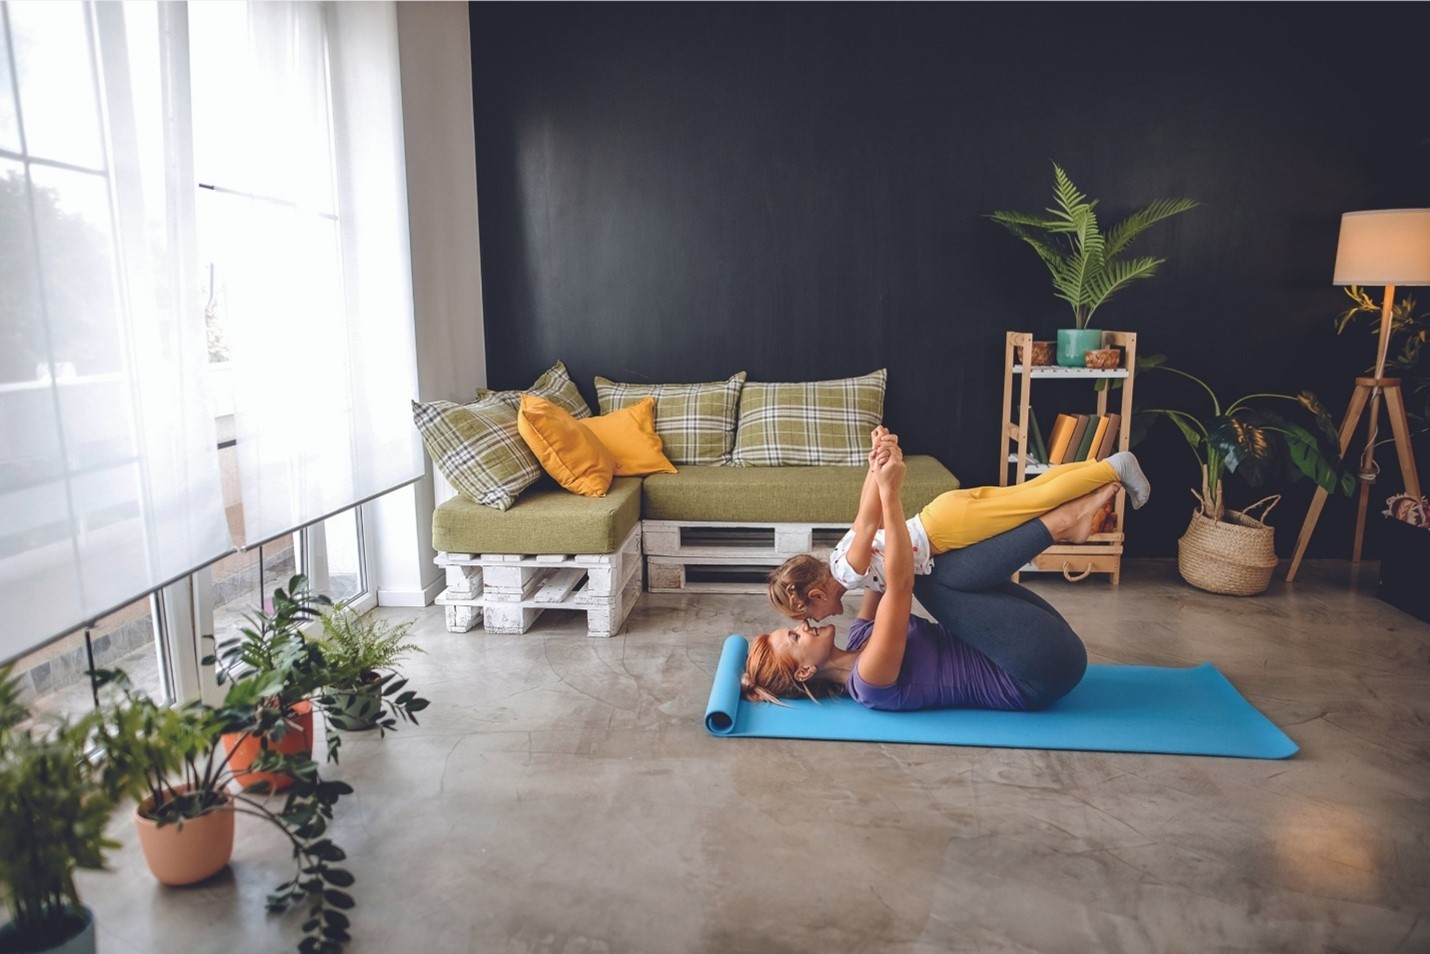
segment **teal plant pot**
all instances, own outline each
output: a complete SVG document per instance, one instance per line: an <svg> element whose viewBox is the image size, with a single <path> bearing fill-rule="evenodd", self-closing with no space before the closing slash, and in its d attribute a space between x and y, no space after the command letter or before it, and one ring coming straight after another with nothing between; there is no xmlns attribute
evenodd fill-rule
<svg viewBox="0 0 1430 954"><path fill-rule="evenodd" d="M1101 348L1103 331L1096 329L1058 329L1057 334L1057 362L1060 367L1085 367L1085 352Z"/></svg>
<svg viewBox="0 0 1430 954"><path fill-rule="evenodd" d="M33 943L20 938L12 922L0 927L0 950L21 950L35 952L39 954L96 954L96 934L93 913L87 906L81 906L78 910L69 909L78 932L67 939L46 947L34 947Z"/></svg>

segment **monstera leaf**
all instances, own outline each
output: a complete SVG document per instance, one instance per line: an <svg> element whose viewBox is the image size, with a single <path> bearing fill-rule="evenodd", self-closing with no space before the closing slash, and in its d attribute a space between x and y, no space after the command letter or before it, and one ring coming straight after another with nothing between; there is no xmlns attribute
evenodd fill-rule
<svg viewBox="0 0 1430 954"><path fill-rule="evenodd" d="M1207 441L1223 458L1227 470L1241 476L1253 487L1261 487L1274 470L1276 446L1275 434L1265 429L1274 415L1249 408L1241 408L1229 415L1218 416L1209 422Z"/></svg>

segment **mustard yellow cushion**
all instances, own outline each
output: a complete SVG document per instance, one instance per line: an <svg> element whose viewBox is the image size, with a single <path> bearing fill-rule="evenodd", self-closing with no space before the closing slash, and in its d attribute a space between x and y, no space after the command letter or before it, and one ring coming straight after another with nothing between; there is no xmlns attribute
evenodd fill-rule
<svg viewBox="0 0 1430 954"><path fill-rule="evenodd" d="M647 396L637 403L604 415L581 419L577 423L591 432L615 459L615 476L641 476L657 473L673 474L678 470L663 453L663 443L655 429L654 418L655 396Z"/></svg>
<svg viewBox="0 0 1430 954"><path fill-rule="evenodd" d="M517 423L519 433L546 472L566 490L585 496L600 497L605 495L611 484L615 469L615 461L610 451L568 411L548 400L530 393L521 393Z"/></svg>

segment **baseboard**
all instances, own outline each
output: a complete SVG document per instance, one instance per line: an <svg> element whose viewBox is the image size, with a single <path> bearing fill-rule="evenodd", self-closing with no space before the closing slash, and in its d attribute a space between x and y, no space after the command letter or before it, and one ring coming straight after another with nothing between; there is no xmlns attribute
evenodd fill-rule
<svg viewBox="0 0 1430 954"><path fill-rule="evenodd" d="M377 605L387 607L424 607L432 604L435 599L443 590L446 584L445 576L440 575L420 590L409 589L379 588L377 595Z"/></svg>

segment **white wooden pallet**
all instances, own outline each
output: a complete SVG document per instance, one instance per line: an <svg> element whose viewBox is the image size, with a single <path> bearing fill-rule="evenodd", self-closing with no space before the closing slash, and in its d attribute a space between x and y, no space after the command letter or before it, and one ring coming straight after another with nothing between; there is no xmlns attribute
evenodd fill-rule
<svg viewBox="0 0 1430 954"><path fill-rule="evenodd" d="M641 528L638 523L613 554L559 554L555 555L439 553L435 562L445 568L448 586L434 601L445 607L448 631L458 633L470 631L480 618L486 632L497 634L523 634L547 608L586 612L590 637L609 637L618 632L641 593Z"/></svg>
<svg viewBox="0 0 1430 954"><path fill-rule="evenodd" d="M653 592L765 593L769 573L791 556L812 552L828 552L849 529L849 523L782 523L646 520L642 522L648 591Z"/></svg>

